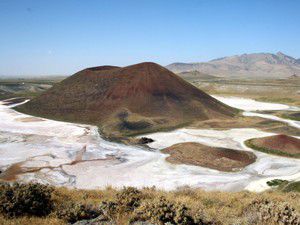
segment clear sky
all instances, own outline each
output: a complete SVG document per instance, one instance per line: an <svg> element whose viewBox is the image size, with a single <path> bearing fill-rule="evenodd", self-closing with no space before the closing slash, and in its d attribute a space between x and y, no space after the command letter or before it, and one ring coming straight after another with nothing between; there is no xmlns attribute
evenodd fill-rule
<svg viewBox="0 0 300 225"><path fill-rule="evenodd" d="M296 58L300 58L300 0L294 0L217 0L106 0L0 0L0 75L71 74L86 67L108 64L122 66L147 61L152 61L164 65L174 62L193 62L209 60L215 58L237 54L260 52L269 52L274 53L281 51Z"/></svg>

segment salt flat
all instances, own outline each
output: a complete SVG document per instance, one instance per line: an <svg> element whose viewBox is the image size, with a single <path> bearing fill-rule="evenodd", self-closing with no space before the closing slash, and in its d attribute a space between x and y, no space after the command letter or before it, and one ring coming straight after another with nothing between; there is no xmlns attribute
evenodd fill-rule
<svg viewBox="0 0 300 225"><path fill-rule="evenodd" d="M37 181L54 185L81 188L103 188L109 185L116 187L122 187L127 185L139 187L152 186L168 190L184 186L199 187L209 190L218 190L235 191L245 189L256 191L261 191L267 188L266 181L277 178L290 179L300 179L300 160L269 155L249 149L243 143L245 139L273 135L254 129L231 129L222 131L207 129L180 129L169 132L154 133L146 135L156 141L148 145L153 149L120 144L104 140L98 133L97 127L88 125L69 123L37 118L16 112L11 106L5 106L0 103L0 165L1 171L11 168L11 165L18 165L18 170L13 170L14 175L7 178L28 181ZM165 160L166 155L159 152L159 150L177 143L191 141L213 146L252 151L257 155L257 161L238 172L231 173L218 171L201 167L169 164ZM250 110L261 110L262 106L260 102L255 108L253 104ZM244 105L239 98L237 105ZM278 104L274 104L273 108L279 109ZM269 111L273 103L268 103ZM234 107L234 102L231 98L231 103ZM294 122L289 120L285 122Z"/></svg>
<svg viewBox="0 0 300 225"><path fill-rule="evenodd" d="M212 95L213 97L226 104L233 107L243 110L247 111L270 110L284 110L299 111L300 109L299 107L290 106L283 104L276 103L262 102L247 98L235 97L225 97L216 95Z"/></svg>

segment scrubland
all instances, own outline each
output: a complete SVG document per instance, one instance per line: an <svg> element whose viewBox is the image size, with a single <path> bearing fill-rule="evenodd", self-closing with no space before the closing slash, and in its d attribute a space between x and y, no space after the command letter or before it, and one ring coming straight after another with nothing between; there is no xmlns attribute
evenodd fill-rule
<svg viewBox="0 0 300 225"><path fill-rule="evenodd" d="M167 192L151 188L137 189L130 187L117 190L109 187L103 190L81 190L62 188L55 188L39 184L15 184L11 186L2 183L0 195L0 210L1 214L0 219L0 224L49 224L47 225L74 223L83 219L88 220L77 224L143 224L181 224L185 225L202 224L299 224L300 220L299 216L300 204L299 200L300 194L294 191L285 191L274 189L261 193L256 193L244 191L240 192L207 192L200 189L181 188L175 191Z"/></svg>

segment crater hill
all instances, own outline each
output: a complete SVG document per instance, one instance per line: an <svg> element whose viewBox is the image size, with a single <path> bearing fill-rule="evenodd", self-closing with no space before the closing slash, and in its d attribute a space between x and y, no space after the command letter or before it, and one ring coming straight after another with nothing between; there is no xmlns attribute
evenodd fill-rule
<svg viewBox="0 0 300 225"><path fill-rule="evenodd" d="M182 79L167 69L157 64L146 62L125 67L104 66L88 68L76 73L68 78L64 80L34 99L18 108L19 111L38 116L60 120L85 123L97 125L106 137L114 137L127 136L160 130L173 128L187 124L197 120L221 119L234 117L238 111L220 102Z"/></svg>
<svg viewBox="0 0 300 225"><path fill-rule="evenodd" d="M259 138L250 139L245 142L247 146L256 150L271 154L297 158L300 158L300 139L282 134L278 135L276 135Z"/></svg>

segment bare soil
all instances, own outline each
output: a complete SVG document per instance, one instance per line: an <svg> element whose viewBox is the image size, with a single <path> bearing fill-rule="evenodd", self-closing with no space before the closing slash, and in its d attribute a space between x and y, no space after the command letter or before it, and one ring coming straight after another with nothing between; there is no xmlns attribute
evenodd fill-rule
<svg viewBox="0 0 300 225"><path fill-rule="evenodd" d="M282 135L276 135L267 137L259 138L252 139L247 141L247 145L257 150L273 154L284 155L293 157L300 158L300 139L285 135L280 134Z"/></svg>
<svg viewBox="0 0 300 225"><path fill-rule="evenodd" d="M256 160L256 156L251 152L235 150L231 149L210 147L199 143L190 142L186 143L180 143L164 149L163 148L162 152L171 155L165 159L169 162L176 164L185 164L199 166L226 172L237 171L242 169Z"/></svg>

